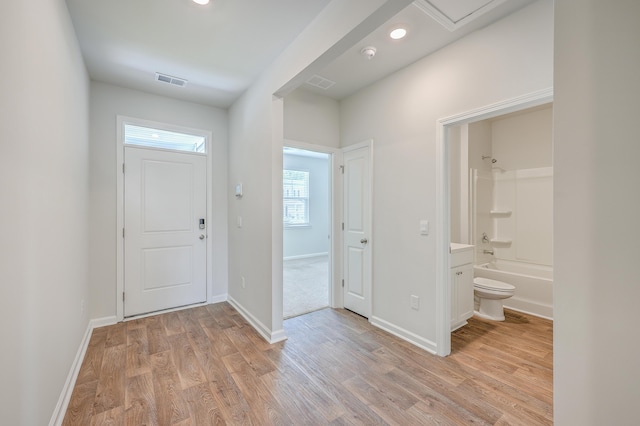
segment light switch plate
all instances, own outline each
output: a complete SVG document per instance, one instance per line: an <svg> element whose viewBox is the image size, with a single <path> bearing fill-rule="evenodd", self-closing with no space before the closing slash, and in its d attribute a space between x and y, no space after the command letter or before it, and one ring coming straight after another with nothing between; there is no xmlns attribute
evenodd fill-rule
<svg viewBox="0 0 640 426"><path fill-rule="evenodd" d="M420 234L423 235L428 235L429 233L429 221L427 220L421 220L420 223Z"/></svg>
<svg viewBox="0 0 640 426"><path fill-rule="evenodd" d="M419 310L420 301L419 297L415 295L411 295L410 300L410 304L412 309L417 310Z"/></svg>

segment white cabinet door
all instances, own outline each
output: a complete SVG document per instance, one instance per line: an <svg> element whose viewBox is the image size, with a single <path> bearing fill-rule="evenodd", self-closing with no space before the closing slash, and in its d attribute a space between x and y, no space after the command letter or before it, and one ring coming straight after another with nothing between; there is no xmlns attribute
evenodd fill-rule
<svg viewBox="0 0 640 426"><path fill-rule="evenodd" d="M458 320L466 323L466 320L473 316L474 310L473 270L473 264L467 264L457 268L460 273L457 280Z"/></svg>
<svg viewBox="0 0 640 426"><path fill-rule="evenodd" d="M451 271L450 283L451 287L451 327L452 331L459 327L457 319L458 319L458 282L457 284L459 274L458 272L458 268L452 268Z"/></svg>
<svg viewBox="0 0 640 426"><path fill-rule="evenodd" d="M462 326L467 324L466 320L472 316L474 312L473 274L473 264L465 264L451 269L451 329L452 331Z"/></svg>

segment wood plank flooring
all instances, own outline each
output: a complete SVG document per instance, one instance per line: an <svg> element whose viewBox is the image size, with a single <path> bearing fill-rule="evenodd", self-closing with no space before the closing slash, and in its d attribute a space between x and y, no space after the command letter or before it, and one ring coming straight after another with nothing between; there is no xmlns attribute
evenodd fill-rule
<svg viewBox="0 0 640 426"><path fill-rule="evenodd" d="M552 425L552 322L506 310L506 321L499 323L472 318L468 325L452 333L452 355L446 358L434 356L372 326L364 319L348 311L327 309L284 321L288 341L272 345L265 342L229 304L221 303L136 320L94 330L64 421L64 425L326 425L467 425Z"/></svg>

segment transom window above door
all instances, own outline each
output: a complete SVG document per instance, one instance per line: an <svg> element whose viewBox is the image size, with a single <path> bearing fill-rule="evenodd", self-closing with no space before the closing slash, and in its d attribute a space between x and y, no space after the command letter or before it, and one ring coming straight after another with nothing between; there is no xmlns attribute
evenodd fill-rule
<svg viewBox="0 0 640 426"><path fill-rule="evenodd" d="M179 151L198 153L206 153L206 137L201 135L196 135L159 129L128 124L124 124L124 141L125 145L133 145Z"/></svg>

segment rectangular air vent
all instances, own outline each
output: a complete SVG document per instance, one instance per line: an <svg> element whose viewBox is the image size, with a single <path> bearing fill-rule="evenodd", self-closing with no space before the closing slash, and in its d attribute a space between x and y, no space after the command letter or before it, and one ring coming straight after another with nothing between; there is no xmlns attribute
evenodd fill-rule
<svg viewBox="0 0 640 426"><path fill-rule="evenodd" d="M335 82L325 78L318 75L315 75L309 79L306 83L312 86L320 88L324 90L326 90L333 86Z"/></svg>
<svg viewBox="0 0 640 426"><path fill-rule="evenodd" d="M187 80L167 75L166 74L156 73L156 81L158 81L170 84L177 86L182 87L186 86L187 82Z"/></svg>

